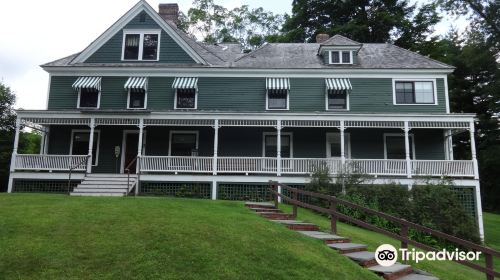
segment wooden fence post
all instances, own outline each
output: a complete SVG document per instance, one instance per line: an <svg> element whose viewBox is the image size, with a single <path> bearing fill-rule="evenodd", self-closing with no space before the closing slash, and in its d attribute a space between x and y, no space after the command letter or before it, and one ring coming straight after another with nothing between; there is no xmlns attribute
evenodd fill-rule
<svg viewBox="0 0 500 280"><path fill-rule="evenodd" d="M278 185L275 183L273 183L273 190L275 191L274 196L274 201L275 207L277 210L279 205L278 196L279 198L278 189Z"/></svg>
<svg viewBox="0 0 500 280"><path fill-rule="evenodd" d="M293 204L292 202L293 206L293 218L296 219L297 219L297 212L298 208L296 202L294 202ZM293 199L296 201L298 200L298 195L296 191L294 191L293 194Z"/></svg>
<svg viewBox="0 0 500 280"><path fill-rule="evenodd" d="M491 254L485 253L484 254L485 256L486 268L489 269L493 270L493 258ZM486 279L489 280L494 280L494 275L490 274L491 273L486 273Z"/></svg>
<svg viewBox="0 0 500 280"><path fill-rule="evenodd" d="M331 214L330 212L331 220L331 231L333 234L337 234L337 217L336 212L337 204L335 200L330 199L329 202L330 202L330 206Z"/></svg>
<svg viewBox="0 0 500 280"><path fill-rule="evenodd" d="M408 239L408 225L401 223L400 226L400 236L404 238L404 239ZM407 249L408 247L408 243L405 241L401 241L401 248ZM402 260L402 262L406 264L407 262L407 260ZM402 219L403 222L407 221L403 219Z"/></svg>

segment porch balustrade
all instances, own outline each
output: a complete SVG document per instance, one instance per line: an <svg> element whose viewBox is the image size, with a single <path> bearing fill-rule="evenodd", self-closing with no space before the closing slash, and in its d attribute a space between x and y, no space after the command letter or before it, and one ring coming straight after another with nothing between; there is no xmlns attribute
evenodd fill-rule
<svg viewBox="0 0 500 280"><path fill-rule="evenodd" d="M74 171L86 171L87 166L85 160L88 155L38 155L20 154L15 155L15 170L33 170L56 171L68 171L69 168L81 163L80 165L75 167Z"/></svg>

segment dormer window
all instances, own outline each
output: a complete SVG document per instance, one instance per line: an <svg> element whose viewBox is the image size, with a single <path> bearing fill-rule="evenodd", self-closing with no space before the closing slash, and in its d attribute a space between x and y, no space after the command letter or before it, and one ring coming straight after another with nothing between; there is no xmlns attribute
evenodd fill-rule
<svg viewBox="0 0 500 280"><path fill-rule="evenodd" d="M160 31L150 30L124 30L123 45L122 60L141 61L158 61L159 51Z"/></svg>
<svg viewBox="0 0 500 280"><path fill-rule="evenodd" d="M352 51L329 51L329 64L352 64Z"/></svg>

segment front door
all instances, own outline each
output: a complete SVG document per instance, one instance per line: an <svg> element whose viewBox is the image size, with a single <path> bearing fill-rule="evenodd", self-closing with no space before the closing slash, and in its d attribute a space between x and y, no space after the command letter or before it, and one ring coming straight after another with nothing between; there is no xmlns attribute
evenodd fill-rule
<svg viewBox="0 0 500 280"><path fill-rule="evenodd" d="M138 133L127 133L125 134L124 157L124 163L123 172L126 173L125 169L129 166L129 165L136 157L138 153ZM130 169L130 173L132 174L136 172L136 163L134 163L128 168Z"/></svg>

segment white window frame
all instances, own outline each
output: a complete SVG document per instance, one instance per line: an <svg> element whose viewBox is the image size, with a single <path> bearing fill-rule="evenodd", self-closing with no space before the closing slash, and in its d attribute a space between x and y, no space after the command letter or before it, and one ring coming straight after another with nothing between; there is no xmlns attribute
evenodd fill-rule
<svg viewBox="0 0 500 280"><path fill-rule="evenodd" d="M345 143L344 152L345 158L350 159L351 157L351 142L350 133L344 133L344 145ZM339 139L340 137L340 132L327 132L326 135L326 158L330 158L339 159L342 157L334 157L330 156L331 154L331 146L329 140L330 136L335 135L339 135Z"/></svg>
<svg viewBox="0 0 500 280"><path fill-rule="evenodd" d="M100 130L94 130L94 134L97 134L97 143L93 143L94 146L97 145L96 150L95 160L95 164L92 164L92 166L98 166L99 155L100 143L100 139L101 133L100 135ZM73 155L72 153L74 134L77 133L85 132L89 133L89 142L90 140L90 129L72 129L71 132L71 137L70 144L69 155ZM85 155L88 155L88 151L87 154Z"/></svg>
<svg viewBox="0 0 500 280"><path fill-rule="evenodd" d="M328 51L329 57L329 64L353 64L353 51L345 50L330 50ZM343 62L342 52L349 52L350 54L350 62ZM339 62L332 62L332 52L339 52Z"/></svg>
<svg viewBox="0 0 500 280"><path fill-rule="evenodd" d="M195 146L196 150L199 150L199 131L197 130L170 130L169 133L169 143L168 152L168 156L171 156L172 146L171 148L172 142L172 138L173 134L195 134L196 136L196 144Z"/></svg>
<svg viewBox="0 0 500 280"><path fill-rule="evenodd" d="M277 136L277 132L263 132L262 143L262 157L265 157L265 140L266 136ZM293 132L281 132L281 136L282 136L286 135L290 137L290 158L293 158Z"/></svg>
<svg viewBox="0 0 500 280"><path fill-rule="evenodd" d="M194 88L195 90L195 101L194 108L178 108L177 105L177 90L179 89L175 89L174 100L174 109L177 110L197 110L198 91L198 88Z"/></svg>
<svg viewBox="0 0 500 280"><path fill-rule="evenodd" d="M387 156L387 144L386 140L387 136L400 136L404 138L406 134L402 133L385 133L383 134L384 140L383 138L384 144L384 159L388 159ZM409 134L410 146L411 151L412 149L413 158L410 159L412 160L416 160L415 145L414 136L413 134Z"/></svg>
<svg viewBox="0 0 500 280"><path fill-rule="evenodd" d="M130 105L131 89L128 89L127 102L127 109L132 110L143 110L147 109L148 91L147 89L144 89L145 93L144 98L144 107L142 108L131 108Z"/></svg>
<svg viewBox="0 0 500 280"><path fill-rule="evenodd" d="M81 88L79 88L78 93L77 108L80 109L100 109L101 91L102 90L98 90L98 94L97 107L81 107L80 104L81 92Z"/></svg>
<svg viewBox="0 0 500 280"><path fill-rule="evenodd" d="M393 95L393 105L402 106L433 106L438 105L436 79L434 78L421 78L399 79L394 79L393 77L392 81ZM433 84L433 93L434 103L424 103L404 104L400 104L396 102L396 82L432 82Z"/></svg>
<svg viewBox="0 0 500 280"><path fill-rule="evenodd" d="M159 61L160 55L161 30L155 29L129 29L127 30L123 30L122 50L121 59L123 61L143 61L150 62ZM143 51L144 35L146 34L154 34L158 35L157 56L156 60L143 60ZM131 34L140 35L139 42L139 44L138 59L126 59L124 58L125 50L125 43L126 35L130 35Z"/></svg>
<svg viewBox="0 0 500 280"><path fill-rule="evenodd" d="M290 106L289 105L290 96L290 91L288 88L286 91L286 108L284 109L279 109L269 108L269 89L266 89L266 110L273 111L285 111L289 110Z"/></svg>
<svg viewBox="0 0 500 280"><path fill-rule="evenodd" d="M120 154L121 159L120 160L120 171L121 173L125 173L125 163L126 145L127 141L126 141L128 133L129 134L140 134L140 130L130 130L126 129L128 130L123 130L122 139L121 149ZM145 130L144 129L143 134L142 151L142 155L146 155L146 143L147 139L146 134L147 136L147 131Z"/></svg>
<svg viewBox="0 0 500 280"><path fill-rule="evenodd" d="M348 90L346 90L346 109L331 109L329 108L328 95L328 89L325 89L325 107L326 111L349 111L350 109L350 91Z"/></svg>

